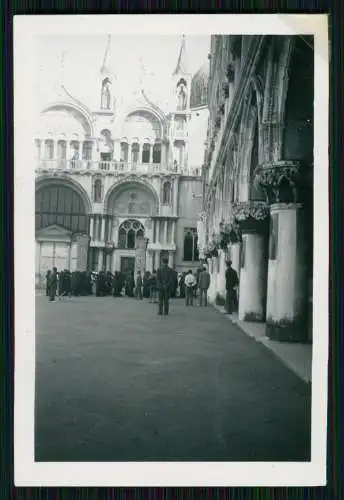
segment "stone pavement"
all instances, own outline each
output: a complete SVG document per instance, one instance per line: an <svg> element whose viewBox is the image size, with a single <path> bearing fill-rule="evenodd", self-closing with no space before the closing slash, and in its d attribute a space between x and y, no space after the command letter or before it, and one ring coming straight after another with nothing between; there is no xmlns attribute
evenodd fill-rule
<svg viewBox="0 0 344 500"><path fill-rule="evenodd" d="M172 300L170 317L156 316L156 306L126 298L112 298L80 297L49 303L45 296L36 296L36 372L35 453L37 461L83 461L174 460L275 461L310 460L310 420L311 408L310 387L288 369L267 349L244 334L241 330L212 308L186 308L181 299Z"/></svg>
<svg viewBox="0 0 344 500"><path fill-rule="evenodd" d="M227 315L224 307L215 305L212 305L221 313L226 315L225 317L240 328L246 334L264 345L278 357L282 363L290 369L307 383L311 383L312 379L312 344L306 344L282 342L271 340L265 335L265 324L244 321L240 321L237 314Z"/></svg>

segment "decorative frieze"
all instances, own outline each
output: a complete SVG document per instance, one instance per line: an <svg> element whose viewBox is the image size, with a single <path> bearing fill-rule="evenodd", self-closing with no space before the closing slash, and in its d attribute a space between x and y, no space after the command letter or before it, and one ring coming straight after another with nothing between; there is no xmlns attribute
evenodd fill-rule
<svg viewBox="0 0 344 500"><path fill-rule="evenodd" d="M287 203L297 203L300 199L300 189L305 181L304 170L299 161L281 161L277 162L265 164L258 167L255 174L255 182L264 190L268 203L278 203L282 202Z"/></svg>

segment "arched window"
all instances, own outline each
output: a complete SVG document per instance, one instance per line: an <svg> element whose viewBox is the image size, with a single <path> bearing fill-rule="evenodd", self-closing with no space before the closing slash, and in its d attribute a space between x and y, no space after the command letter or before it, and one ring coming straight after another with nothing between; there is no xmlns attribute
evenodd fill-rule
<svg viewBox="0 0 344 500"><path fill-rule="evenodd" d="M171 202L171 183L168 181L164 183L163 188L163 204L170 204Z"/></svg>
<svg viewBox="0 0 344 500"><path fill-rule="evenodd" d="M94 181L93 190L93 201L96 203L100 203L102 200L102 183L101 179L97 179Z"/></svg>
<svg viewBox="0 0 344 500"><path fill-rule="evenodd" d="M161 164L161 145L158 143L156 143L153 148L153 163Z"/></svg>
<svg viewBox="0 0 344 500"><path fill-rule="evenodd" d="M58 159L66 159L66 141L64 140L59 140L57 144L57 155Z"/></svg>
<svg viewBox="0 0 344 500"><path fill-rule="evenodd" d="M120 146L121 148L121 154L120 161L123 162L128 162L128 144L125 142L121 142Z"/></svg>
<svg viewBox="0 0 344 500"><path fill-rule="evenodd" d="M150 144L146 143L144 145L143 143L142 158L142 163L150 163Z"/></svg>
<svg viewBox="0 0 344 500"><path fill-rule="evenodd" d="M133 143L131 149L132 155L131 160L133 164L134 164L138 163L139 159L139 150L140 148L138 143Z"/></svg>
<svg viewBox="0 0 344 500"><path fill-rule="evenodd" d="M49 139L45 141L45 159L47 160L51 160L53 159L54 151L54 145L53 140Z"/></svg>
<svg viewBox="0 0 344 500"><path fill-rule="evenodd" d="M71 154L71 159L74 160L78 160L79 158L79 141L72 140L70 144Z"/></svg>
<svg viewBox="0 0 344 500"><path fill-rule="evenodd" d="M127 248L130 249L134 249L135 247L135 237L136 235L134 229L130 229L127 234Z"/></svg>
<svg viewBox="0 0 344 500"><path fill-rule="evenodd" d="M137 238L141 238L144 237L144 228L142 224L138 221L133 219L131 219L122 223L119 230L119 235L118 244L119 248L135 249L136 245Z"/></svg>
<svg viewBox="0 0 344 500"><path fill-rule="evenodd" d="M198 243L197 228L184 228L184 261L194 262L199 260Z"/></svg>
<svg viewBox="0 0 344 500"><path fill-rule="evenodd" d="M84 141L83 143L82 158L85 160L92 160L92 142L90 141Z"/></svg>

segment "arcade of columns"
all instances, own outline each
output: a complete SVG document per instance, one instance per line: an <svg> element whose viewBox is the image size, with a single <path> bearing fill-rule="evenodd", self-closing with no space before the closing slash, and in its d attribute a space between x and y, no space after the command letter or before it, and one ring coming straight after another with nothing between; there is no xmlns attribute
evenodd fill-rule
<svg viewBox="0 0 344 500"><path fill-rule="evenodd" d="M238 315L240 320L266 322L266 335L272 339L287 341L309 341L308 315L309 285L310 273L308 263L311 243L306 225L311 225L311 165L308 157L293 159L284 159L285 147L286 108L291 65L295 48L295 37L274 37L254 36L241 44L241 58L236 51L238 36L217 37L213 39L211 55L212 63L209 104L210 110L209 134L205 170L205 192L202 217L199 226L199 239L202 249L201 257L207 260L211 276L210 297L212 301L225 296L225 262L229 257L239 276L239 308ZM296 136L301 127L311 127L312 117L306 120L294 119L289 127ZM223 82L221 97L213 91L219 82ZM263 79L259 73L259 65L263 62L266 69ZM241 61L240 80L237 71L238 57ZM228 64L223 64L224 57Z"/></svg>

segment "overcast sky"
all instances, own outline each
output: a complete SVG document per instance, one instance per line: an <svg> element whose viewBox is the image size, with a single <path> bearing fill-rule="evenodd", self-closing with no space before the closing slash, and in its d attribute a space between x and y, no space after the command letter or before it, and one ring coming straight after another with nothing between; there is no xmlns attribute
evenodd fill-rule
<svg viewBox="0 0 344 500"><path fill-rule="evenodd" d="M99 108L100 78L100 68L102 64L108 35L104 35L44 36L37 37L36 65L37 83L37 105L41 106L44 102L54 100L54 87L58 81L62 71L65 86L72 94L91 108ZM141 71L140 57L149 74L145 77L145 88L147 95L162 105L168 100L172 82L171 75L175 68L181 43L181 36L169 35L112 35L110 58L112 70L118 79L114 84L113 89L125 102L130 100L138 89ZM210 37L206 35L191 35L186 37L187 56L189 71L193 74L206 62L210 44ZM65 52L64 61L64 70L61 70L61 54Z"/></svg>

